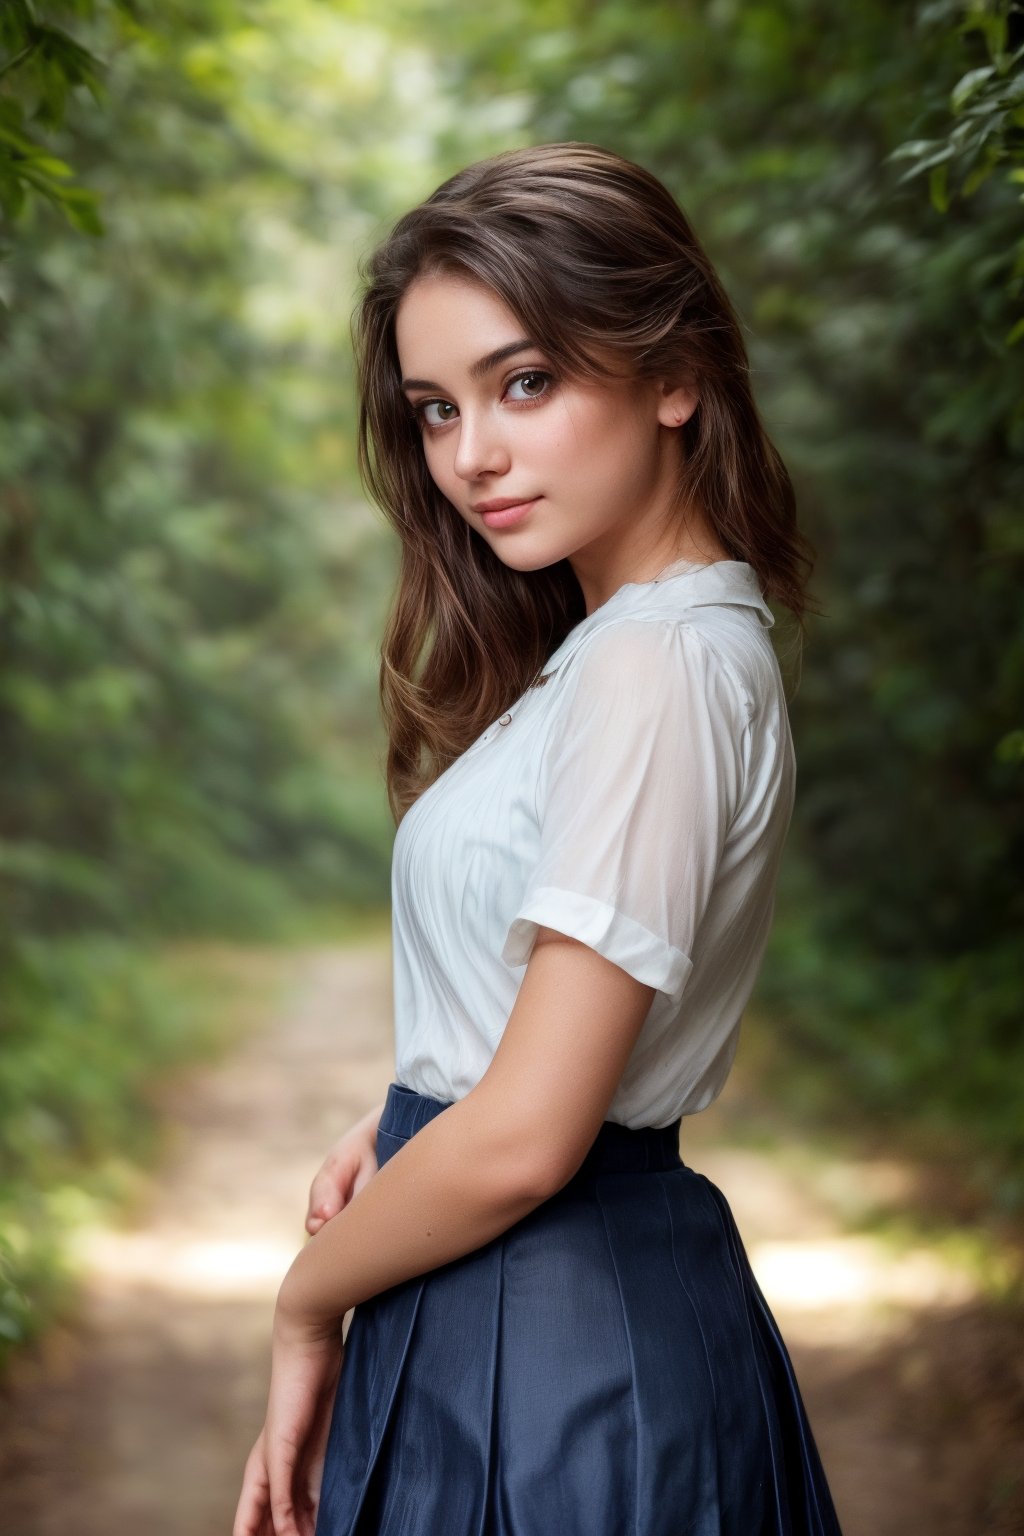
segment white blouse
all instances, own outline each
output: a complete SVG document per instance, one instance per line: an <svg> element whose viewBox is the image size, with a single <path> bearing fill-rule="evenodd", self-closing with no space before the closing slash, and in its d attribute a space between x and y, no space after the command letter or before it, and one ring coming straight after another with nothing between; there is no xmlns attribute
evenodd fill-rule
<svg viewBox="0 0 1024 1536"><path fill-rule="evenodd" d="M782 678L768 631L775 621L748 562L724 561L703 565L680 561L654 582L626 584L574 627L544 667L549 681L527 691L420 796L398 825L392 863L393 978L396 1056L395 1081L444 1102L461 1098L478 1082L490 1062L514 1003L539 924L572 935L657 991L606 1117L631 1127L663 1126L712 1104L733 1065L742 1015L758 975L774 912L776 879L792 813L796 767Z"/></svg>

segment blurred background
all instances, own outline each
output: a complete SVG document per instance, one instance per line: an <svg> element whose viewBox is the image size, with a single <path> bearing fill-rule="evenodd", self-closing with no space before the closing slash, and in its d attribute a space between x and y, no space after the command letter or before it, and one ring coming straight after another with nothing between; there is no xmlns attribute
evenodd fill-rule
<svg viewBox="0 0 1024 1536"><path fill-rule="evenodd" d="M329 1145L390 1081L387 923L391 840L376 689L379 642L395 577L397 548L356 479L349 325L359 261L396 216L466 162L515 144L595 140L644 163L674 190L708 249L743 320L760 405L797 485L820 607L801 654L784 610L774 631L788 683L801 774L775 929L729 1089L684 1135L727 1191L796 1358L847 1534L1012 1532L1023 1529L1024 966L1024 452L1024 8L1011 0L508 0L482 8L472 0L0 0L0 1464L12 1534L227 1531L246 1451L259 1430L271 1298L301 1238L306 1188Z"/></svg>

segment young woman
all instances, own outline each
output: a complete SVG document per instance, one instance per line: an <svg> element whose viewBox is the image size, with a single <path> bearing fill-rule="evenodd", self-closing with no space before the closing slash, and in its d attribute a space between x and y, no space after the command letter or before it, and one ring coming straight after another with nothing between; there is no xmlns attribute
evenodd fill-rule
<svg viewBox="0 0 1024 1536"><path fill-rule="evenodd" d="M725 1195L680 1158L680 1125L721 1093L767 938L795 786L793 749L767 597L804 619L808 547L796 527L791 482L757 415L738 319L685 215L654 176L600 147L570 142L505 153L461 171L402 219L369 261L356 327L364 478L401 539L401 577L383 646L382 695L389 733L388 788L398 826L393 865L395 1075L383 1104L338 1143L312 1186L307 1243L284 1279L275 1313L267 1419L247 1462L233 1536L836 1536L839 1525L786 1347L752 1272Z"/></svg>

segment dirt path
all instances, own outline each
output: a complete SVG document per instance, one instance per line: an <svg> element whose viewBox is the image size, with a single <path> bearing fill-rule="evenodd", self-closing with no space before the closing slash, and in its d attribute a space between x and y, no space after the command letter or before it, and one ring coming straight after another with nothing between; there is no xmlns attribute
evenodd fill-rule
<svg viewBox="0 0 1024 1536"><path fill-rule="evenodd" d="M309 951L300 958L287 1002L222 1065L186 1076L163 1096L172 1129L169 1150L145 1215L124 1231L93 1231L81 1248L87 1276L81 1321L19 1364L3 1399L0 1431L3 1531L15 1536L228 1536L244 1459L262 1421L272 1305L280 1278L302 1241L306 1190L329 1142L384 1093L392 1072L389 951L383 943L351 949ZM969 1271L926 1243L893 1245L867 1228L878 1211L913 1199L911 1174L895 1163L812 1157L799 1144L767 1139L755 1100L742 1083L742 1048L737 1070L718 1104L684 1128L683 1157L724 1189L791 1350L847 1536L1010 1536L1022 1528L1022 1486L1011 1477L1024 1384L1011 1326L982 1301Z"/></svg>

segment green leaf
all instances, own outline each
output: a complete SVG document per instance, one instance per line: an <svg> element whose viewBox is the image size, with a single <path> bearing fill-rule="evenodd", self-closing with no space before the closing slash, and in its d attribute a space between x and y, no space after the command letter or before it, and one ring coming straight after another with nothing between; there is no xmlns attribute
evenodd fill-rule
<svg viewBox="0 0 1024 1536"><path fill-rule="evenodd" d="M1006 15L984 11L972 10L968 17L961 22L957 30L964 36L973 31L982 31L991 57L996 60L1005 52L1008 24Z"/></svg>
<svg viewBox="0 0 1024 1536"><path fill-rule="evenodd" d="M24 155L31 156L40 153L38 145L24 134L0 124L0 143L6 143Z"/></svg>
<svg viewBox="0 0 1024 1536"><path fill-rule="evenodd" d="M897 185L902 185L936 166L950 161L955 155L956 151L953 146L947 145L940 151L921 160L917 164L910 167L898 180Z"/></svg>
<svg viewBox="0 0 1024 1536"><path fill-rule="evenodd" d="M96 194L84 188L58 188L58 195L60 204L70 224L82 233L98 236L104 235L106 231L99 209L99 201Z"/></svg>
<svg viewBox="0 0 1024 1536"><path fill-rule="evenodd" d="M948 164L943 163L932 168L929 178L929 194L931 202L938 212L943 213L947 212L949 207Z"/></svg>
<svg viewBox="0 0 1024 1536"><path fill-rule="evenodd" d="M901 159L919 157L940 146L945 142L938 139L920 139L903 142L882 159L884 164Z"/></svg>
<svg viewBox="0 0 1024 1536"><path fill-rule="evenodd" d="M954 113L958 113L982 82L992 77L996 73L994 65L987 65L972 70L965 74L953 89L950 99L951 107Z"/></svg>
<svg viewBox="0 0 1024 1536"><path fill-rule="evenodd" d="M1024 764L1024 728L1016 728L1005 735L996 743L995 754L997 761L1004 763L1019 764ZM1024 328L1024 319L1019 324Z"/></svg>
<svg viewBox="0 0 1024 1536"><path fill-rule="evenodd" d="M32 164L37 171L48 177L54 178L61 177L71 177L74 173L71 167L64 162L44 153L40 153L33 157Z"/></svg>

